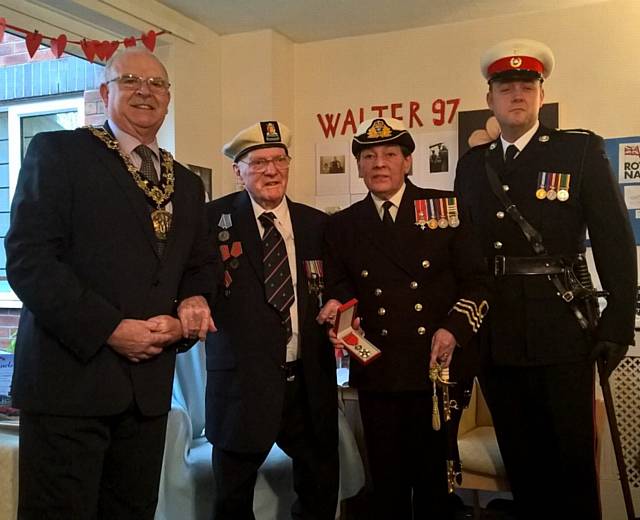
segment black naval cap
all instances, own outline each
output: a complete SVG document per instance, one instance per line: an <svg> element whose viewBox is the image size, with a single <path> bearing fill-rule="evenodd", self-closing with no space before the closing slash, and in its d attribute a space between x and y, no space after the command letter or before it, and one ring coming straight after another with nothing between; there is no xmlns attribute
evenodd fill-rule
<svg viewBox="0 0 640 520"><path fill-rule="evenodd" d="M362 150L368 147L379 145L397 145L402 146L408 149L409 153L413 152L415 148L414 140L404 126L403 122L397 119L379 117L364 121L358 127L352 141L352 153L357 158L360 154Z"/></svg>
<svg viewBox="0 0 640 520"><path fill-rule="evenodd" d="M525 80L537 79L541 81L549 77L553 69L555 62L553 53L549 47L543 43L534 40L522 39L511 39L496 44L485 52L481 59L481 72L490 84L494 80L502 81Z"/></svg>

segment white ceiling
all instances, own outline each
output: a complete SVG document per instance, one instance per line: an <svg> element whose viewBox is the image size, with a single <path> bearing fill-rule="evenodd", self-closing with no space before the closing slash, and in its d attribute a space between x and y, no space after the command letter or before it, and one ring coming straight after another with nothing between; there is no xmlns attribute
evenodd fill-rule
<svg viewBox="0 0 640 520"><path fill-rule="evenodd" d="M266 29L272 29L298 43L444 24L511 14L539 12L601 2L606 0L157 0L163 4L223 35Z"/></svg>

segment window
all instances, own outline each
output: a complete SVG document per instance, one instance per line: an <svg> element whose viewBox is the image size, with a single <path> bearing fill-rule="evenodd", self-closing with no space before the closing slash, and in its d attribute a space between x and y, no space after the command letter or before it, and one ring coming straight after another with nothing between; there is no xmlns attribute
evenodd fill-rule
<svg viewBox="0 0 640 520"><path fill-rule="evenodd" d="M20 103L0 108L0 239L4 240L9 226L10 202L14 194L21 164L29 143L36 133L56 130L73 129L84 124L84 100L82 96L67 97L36 102ZM6 257L3 244L0 248L0 308L21 307L20 302L6 280Z"/></svg>

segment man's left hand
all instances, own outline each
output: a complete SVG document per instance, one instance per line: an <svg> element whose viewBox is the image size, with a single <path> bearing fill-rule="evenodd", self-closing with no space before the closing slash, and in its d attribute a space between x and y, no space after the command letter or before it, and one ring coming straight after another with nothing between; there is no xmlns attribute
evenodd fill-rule
<svg viewBox="0 0 640 520"><path fill-rule="evenodd" d="M208 305L206 300L203 296L198 295L186 298L180 302L177 310L178 316L182 326L182 334L184 338L195 340L196 339L205 340L207 332L216 332L216 328Z"/></svg>
<svg viewBox="0 0 640 520"><path fill-rule="evenodd" d="M438 362L446 368L450 365L457 342L455 336L447 330L440 328L434 334L432 340L430 361L429 365L432 369Z"/></svg>
<svg viewBox="0 0 640 520"><path fill-rule="evenodd" d="M591 353L590 359L593 361L603 360L603 373L599 374L601 378L608 379L611 374L625 356L628 350L628 346L608 341L603 340L597 342Z"/></svg>
<svg viewBox="0 0 640 520"><path fill-rule="evenodd" d="M334 325L338 309L342 303L335 299L329 299L325 304L319 312L315 320L320 324L325 324Z"/></svg>

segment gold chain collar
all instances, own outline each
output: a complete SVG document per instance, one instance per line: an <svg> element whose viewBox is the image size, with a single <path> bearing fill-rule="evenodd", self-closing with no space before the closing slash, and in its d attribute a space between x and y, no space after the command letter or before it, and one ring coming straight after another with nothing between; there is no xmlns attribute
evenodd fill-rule
<svg viewBox="0 0 640 520"><path fill-rule="evenodd" d="M175 179L173 158L169 152L160 148L161 164L160 186L155 186L140 174L139 170L135 167L129 155L125 154L120 150L118 141L102 127L87 126L86 128L96 137L102 141L108 148L117 151L137 185L149 199L155 203L158 209L162 208L169 202L174 191L174 183Z"/></svg>

